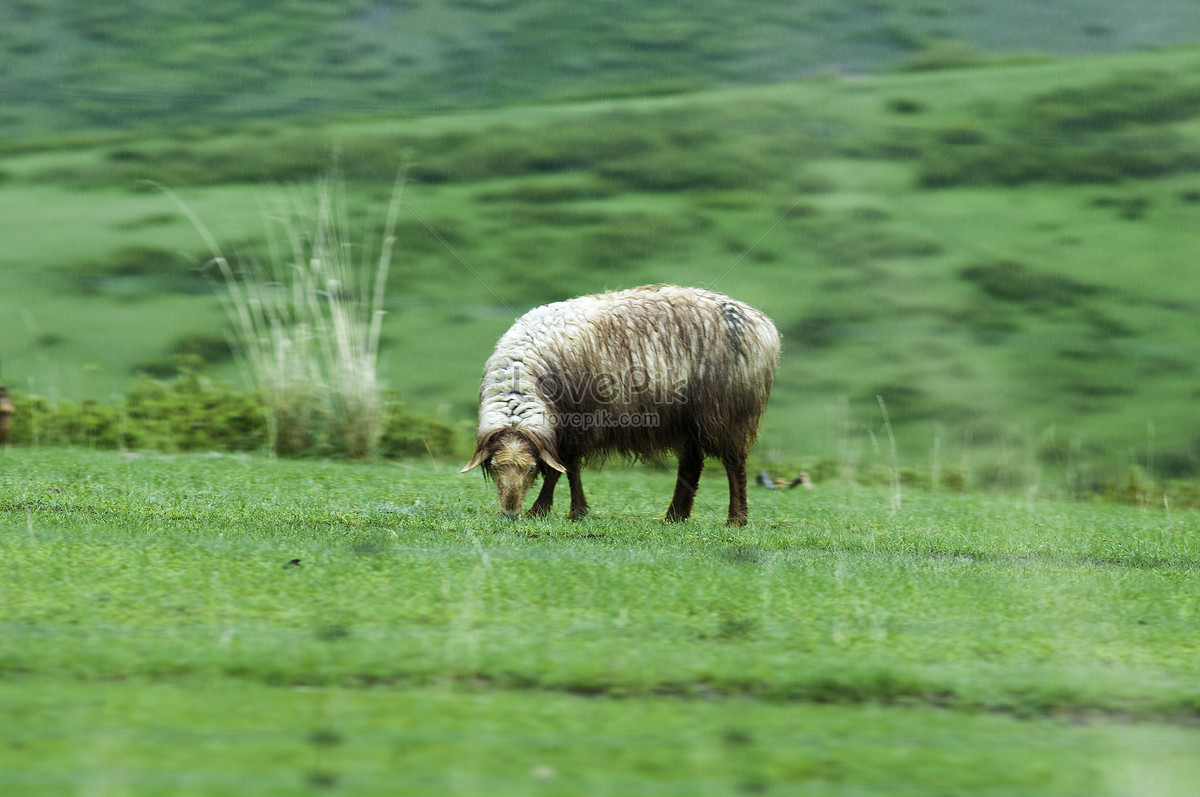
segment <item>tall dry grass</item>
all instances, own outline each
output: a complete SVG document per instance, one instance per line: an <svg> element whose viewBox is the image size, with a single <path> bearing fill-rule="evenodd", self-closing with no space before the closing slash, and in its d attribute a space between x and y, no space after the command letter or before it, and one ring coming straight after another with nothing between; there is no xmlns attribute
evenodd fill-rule
<svg viewBox="0 0 1200 797"><path fill-rule="evenodd" d="M232 339L245 373L263 402L269 421L269 438L272 451L283 456L319 452L361 459L374 451L383 431L385 403L378 367L385 294L403 188L403 178L396 182L375 257L369 257L370 247L353 245L340 182L333 177L318 181L313 197L294 189L264 214L269 252L267 261L228 260L207 228L176 195L170 195L204 237L225 287L220 297L232 326Z"/></svg>

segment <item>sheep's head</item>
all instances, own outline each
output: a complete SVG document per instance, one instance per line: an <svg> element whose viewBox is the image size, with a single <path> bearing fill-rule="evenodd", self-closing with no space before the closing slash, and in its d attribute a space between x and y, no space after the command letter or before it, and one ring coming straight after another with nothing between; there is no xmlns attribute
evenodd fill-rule
<svg viewBox="0 0 1200 797"><path fill-rule="evenodd" d="M517 430L508 429L478 438L474 457L461 471L465 472L482 465L483 473L494 481L497 487L501 511L506 514L515 515L521 513L526 495L542 468L552 468L560 472L566 472L564 468L551 453L529 436Z"/></svg>

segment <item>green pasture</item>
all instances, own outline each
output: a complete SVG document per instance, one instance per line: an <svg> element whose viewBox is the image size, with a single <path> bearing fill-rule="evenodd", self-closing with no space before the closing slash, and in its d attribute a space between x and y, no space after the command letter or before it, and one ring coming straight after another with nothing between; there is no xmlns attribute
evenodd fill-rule
<svg viewBox="0 0 1200 797"><path fill-rule="evenodd" d="M1200 781L1200 269L1200 19L1191 0L970 3L893 1L660 5L609 0L564 13L548 0L181 2L12 1L0 11L0 375L18 410L0 466L0 794L896 795L1188 795ZM661 522L674 483L670 463L611 464L584 472L592 515L513 522L498 515L493 485L458 470L469 455L481 365L516 315L550 300L659 281L713 287L763 309L783 332L784 355L750 466L784 478L808 470L815 490L751 488L749 526L725 527L726 479L710 466L689 523ZM367 270L383 245L385 213L404 178L380 344L386 408L382 440L363 462L332 461L319 446L292 460L267 456L268 424L231 342L214 256L226 256L240 280L268 262L287 269L288 236L314 215L318 181L329 180L352 258Z"/></svg>
<svg viewBox="0 0 1200 797"><path fill-rule="evenodd" d="M875 478L891 466L889 423L903 468L946 473L965 483L1064 495L1093 492L1124 480L1191 481L1200 466L1200 432L1194 412L1199 359L1194 258L1200 236L1200 52L1179 49L1133 55L802 81L668 96L580 102L403 118L396 116L123 133L17 142L0 163L0 278L7 309L0 317L0 367L10 389L51 398L117 400L140 372L169 379L181 354L202 356L214 375L240 385L204 239L162 188L175 192L227 255L244 266L270 259L279 218L314 200L314 182L337 166L352 240L365 263L378 250L383 213L400 170L408 173L383 333L383 377L413 407L470 430L481 363L516 314L538 304L579 294L655 282L709 285L763 308L782 329L785 353L757 451L761 462L784 470L828 460L834 471Z"/></svg>
<svg viewBox="0 0 1200 797"><path fill-rule="evenodd" d="M839 486L752 492L750 527L723 526L724 479L705 478L692 522L662 524L672 476L653 469L608 469L584 475L595 514L574 525L561 517L513 523L497 515L492 487L448 461L348 464L239 455L127 455L71 449L0 449L0 600L6 608L0 635L0 790L15 794L319 793L580 794L1017 794L1187 794L1196 780L1200 678L1199 516L1194 512Z"/></svg>

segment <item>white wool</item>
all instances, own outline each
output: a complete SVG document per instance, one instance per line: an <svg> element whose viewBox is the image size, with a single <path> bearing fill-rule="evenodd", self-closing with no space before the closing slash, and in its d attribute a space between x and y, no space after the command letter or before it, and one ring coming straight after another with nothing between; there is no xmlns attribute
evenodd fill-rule
<svg viewBox="0 0 1200 797"><path fill-rule="evenodd" d="M494 353L486 363L481 388L478 430L482 431L505 427L520 429L539 428L549 424L550 409L535 390L537 377L546 371L545 355L571 343L571 338L579 336L587 315L587 305L599 306L598 297L588 296L572 300L553 303L536 308L523 315L499 340Z"/></svg>
<svg viewBox="0 0 1200 797"><path fill-rule="evenodd" d="M479 433L501 428L547 430L553 410L537 390L538 378L551 371L550 364L587 346L613 356L613 347L597 336L594 324L600 318L610 323L628 313L625 325L633 337L645 333L645 324L638 325L634 312L644 314L651 303L660 303L668 318L680 308L694 308L705 323L720 319L721 328L705 330L723 344L726 324L734 325L740 334L754 334L761 351L773 353L770 363L742 360L739 369L746 379L763 369L773 371L780 344L778 333L768 319L756 310L728 297L698 289L673 286L650 286L581 297L537 307L519 318L500 339L485 366L480 392ZM635 365L660 382L669 378L683 382L704 376L707 363L702 351L711 341L682 338L674 328L651 327L651 338L639 353L651 360L606 363L613 373ZM724 308L734 308L738 315L732 318L724 313ZM734 319L742 318L749 323L740 324Z"/></svg>

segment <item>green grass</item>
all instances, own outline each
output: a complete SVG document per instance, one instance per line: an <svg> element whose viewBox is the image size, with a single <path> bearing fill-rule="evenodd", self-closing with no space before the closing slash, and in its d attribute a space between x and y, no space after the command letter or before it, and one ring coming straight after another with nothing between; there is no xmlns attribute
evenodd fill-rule
<svg viewBox="0 0 1200 797"><path fill-rule="evenodd" d="M250 782L263 791L391 788L459 793L728 793L769 788L771 793L1130 793L1184 793L1196 776L1194 724L1200 710L1200 583L1197 578L1200 514L907 490L897 508L886 491L830 485L812 491L755 491L747 529L722 525L723 479L705 478L693 522L661 524L672 477L652 469L609 469L586 476L595 515L573 525L561 518L515 524L497 516L493 488L447 462L354 465L201 455L122 457L114 452L0 449L0 533L3 549L0 711L21 721L5 723L0 783L28 791L232 792Z"/></svg>
<svg viewBox="0 0 1200 797"><path fill-rule="evenodd" d="M228 683L175 684L134 681L79 685L29 677L0 687L0 698L14 717L55 719L24 726L7 733L2 782L7 793L270 794L321 793L353 794L718 795L757 793L827 795L1078 794L1188 794L1197 772L1191 760L1196 731L1143 724L1076 723L981 714L965 715L918 707L784 705L737 699L686 701L669 698L603 700L567 695L450 690L287 688Z"/></svg>
<svg viewBox="0 0 1200 797"><path fill-rule="evenodd" d="M1200 54L1180 49L1147 54L883 75L861 80L829 78L682 95L568 103L463 114L191 129L184 134L141 133L73 148L32 144L7 159L0 201L0 280L17 311L0 315L4 380L17 391L75 399L123 396L135 373L169 374L177 354L203 343L217 374L234 381L238 371L220 350L225 328L198 233L145 178L177 189L232 257L267 260L263 214L284 190L256 182L309 183L340 152L352 234L368 244L377 238L396 170L412 159L381 343L381 376L416 408L470 427L480 366L516 311L568 296L652 282L710 284L766 310L784 332L784 357L758 450L761 461L786 469L826 460L869 481L891 466L877 396L885 399L905 468L952 471L970 484L1070 495L1109 491L1135 468L1159 484L1194 480L1200 466L1193 377L1200 369L1194 310L1200 179L1188 153L1196 151ZM1097 153L1113 153L1114 173L1095 173ZM1029 130L1037 131L1027 152L1012 148ZM1024 164L1015 175L997 167Z"/></svg>
<svg viewBox="0 0 1200 797"><path fill-rule="evenodd" d="M131 387L160 416L139 440L244 407L216 378L237 382L205 242L151 180L177 191L240 265L269 259L263 210L337 166L344 175L350 237L375 248L398 168L411 166L381 338L382 375L411 408L469 429L482 362L517 311L572 295L657 281L712 285L763 308L784 331L785 355L754 457L780 475L812 469L816 491L752 491L750 527L724 527L725 481L710 468L689 524L661 524L673 477L654 466L587 472L592 517L511 523L497 516L493 487L458 471L445 425L429 459L353 464L269 459L262 455L125 453L25 446L0 449L0 793L27 794L437 793L442 794L1187 794L1194 791L1200 705L1200 514L1200 427L1195 420L1200 171L1200 51L1157 47L1196 39L1190 0L1136 4L823 2L654 8L617 0L561 15L544 0L395 3L185 3L169 16L149 0L110 7L70 0L0 7L0 152L0 376L18 398L101 399L105 437L128 440ZM172 374L181 354L205 357L208 371L163 388L137 378ZM226 403L191 415L189 379ZM203 428L175 447L204 446L225 430ZM427 449L416 436L393 442L409 454Z"/></svg>

